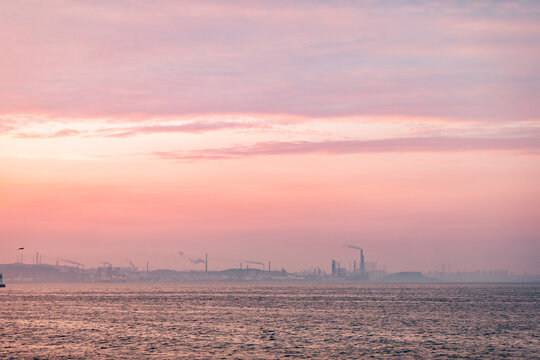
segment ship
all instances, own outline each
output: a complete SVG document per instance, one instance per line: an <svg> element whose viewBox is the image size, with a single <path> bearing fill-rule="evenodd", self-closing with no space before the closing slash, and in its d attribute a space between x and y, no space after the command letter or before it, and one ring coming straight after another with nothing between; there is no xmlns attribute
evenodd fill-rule
<svg viewBox="0 0 540 360"><path fill-rule="evenodd" d="M0 272L0 288L4 288L6 286L3 282L2 272L1 274Z"/></svg>

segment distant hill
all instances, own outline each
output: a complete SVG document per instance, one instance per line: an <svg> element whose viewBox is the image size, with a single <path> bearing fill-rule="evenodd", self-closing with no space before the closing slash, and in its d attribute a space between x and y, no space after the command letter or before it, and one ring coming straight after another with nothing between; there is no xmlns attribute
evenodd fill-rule
<svg viewBox="0 0 540 360"><path fill-rule="evenodd" d="M377 282L390 283L437 283L441 282L438 278L427 277L418 272L399 272L397 273L391 274L383 277L377 280Z"/></svg>
<svg viewBox="0 0 540 360"><path fill-rule="evenodd" d="M0 264L0 273L3 273L4 282L9 283L50 282L80 282L84 280L84 276L82 272L76 271L76 268L72 267L61 267L45 264L36 265L30 264L12 263L14 264Z"/></svg>

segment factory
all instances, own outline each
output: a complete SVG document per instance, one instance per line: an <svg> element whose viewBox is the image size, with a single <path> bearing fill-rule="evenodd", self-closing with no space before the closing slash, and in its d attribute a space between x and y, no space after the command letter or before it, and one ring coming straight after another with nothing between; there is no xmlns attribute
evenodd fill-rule
<svg viewBox="0 0 540 360"><path fill-rule="evenodd" d="M370 274L377 275L376 263L371 272L366 270L366 265L363 248L353 245L349 245L348 248L359 250L359 256L358 261L354 260L352 263L352 270L350 267L348 272L345 267L342 267L340 262L332 259L331 266L331 277L344 280L355 281L363 281L372 280Z"/></svg>
<svg viewBox="0 0 540 360"><path fill-rule="evenodd" d="M343 266L341 261L331 259L331 275L317 267L313 269L293 273L289 273L283 268L271 267L271 261L266 262L244 259L240 261L239 268L235 268L220 270L210 270L208 252L199 257L188 259L193 265L197 265L198 269L177 271L168 269L156 270L151 270L147 260L145 271L140 271L132 260L126 259L127 264L118 266L106 261L101 261L97 267L87 268L83 263L63 258L45 256L37 252L32 258L32 263L24 263L23 258L24 247L17 248L17 263L0 265L0 271L4 272L5 277L8 282L125 282L196 281L282 281L286 280L297 281L362 281L373 280L377 272L376 263L365 262L364 249L351 244L347 248L354 249L354 261L348 262L348 266Z"/></svg>
<svg viewBox="0 0 540 360"><path fill-rule="evenodd" d="M47 256L37 252L24 263L23 246L17 249L17 262L8 264L0 264L0 287L5 287L4 282L8 284L15 283L73 283L164 282L268 282L300 281L309 282L379 282L383 283L402 282L420 283L437 282L540 282L538 276L525 274L520 276L501 270L450 273L443 267L444 272L431 272L423 274L416 271L410 271L388 274L385 266L379 266L373 261L366 261L364 249L355 245L348 245L347 248L352 249L347 255L346 261L337 257L331 260L329 272L318 266L294 272L288 272L282 267L277 267L275 263L258 261L254 259L237 259L240 265L233 268L219 269L210 263L212 257L206 252L200 257L188 259L194 267L189 270L151 269L149 259L140 268L131 260L127 259L117 264L102 260L97 267L88 267L80 262L63 258Z"/></svg>
<svg viewBox="0 0 540 360"><path fill-rule="evenodd" d="M9 282L140 282L183 281L187 282L214 281L359 281L377 280L378 272L376 263L365 261L364 249L355 245L348 245L354 259L345 263L339 260L331 259L331 275L319 267L289 274L284 268L279 269L274 265L252 259L244 259L240 260L239 268L233 268L221 270L211 269L209 265L209 254L205 253L200 257L195 257L188 260L199 269L177 271L169 269L151 270L148 260L144 270L140 271L132 260L126 259L125 265L119 265L106 261L101 261L97 267L88 268L83 263L63 258L46 256L37 252L32 258L32 263L24 263L23 258L24 247L17 248L17 263L0 265L0 271L4 271L5 279Z"/></svg>

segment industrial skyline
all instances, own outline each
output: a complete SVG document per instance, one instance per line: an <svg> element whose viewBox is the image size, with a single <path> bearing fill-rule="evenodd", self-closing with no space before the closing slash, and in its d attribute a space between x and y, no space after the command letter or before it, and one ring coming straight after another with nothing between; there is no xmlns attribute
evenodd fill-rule
<svg viewBox="0 0 540 360"><path fill-rule="evenodd" d="M118 262L101 261L87 265L77 261L51 256L45 256L45 263L43 259L44 256L37 251L32 256L32 260L24 261L24 248L17 248L17 260L12 264L42 265L53 266L60 268L73 268L77 271L88 269L120 269L124 271L128 270L132 272L147 272L159 270L210 272L218 272L232 269L247 270L261 270L265 272L290 270L292 274L317 274L335 278L347 278L351 280L362 281L375 280L391 273L408 272L419 272L432 275L436 274L436 279L459 279L459 276L451 276L450 274L470 273L481 274L514 274L508 270L494 267L489 269L460 270L453 267L451 263L441 263L439 267L426 270L411 268L388 270L387 264L381 264L374 260L366 261L363 247L350 244L344 247L352 250L343 258L333 258L328 261L305 268L291 268L274 261L274 268L271 267L272 261L267 259L267 262L242 259L225 259L217 257L218 261L212 263L212 256L209 264L209 254L205 253L203 257L193 258L186 257L185 251L179 251L178 255L182 256L184 261L179 263L174 267L162 266L159 261L155 262L147 259L138 265L128 258ZM192 265L184 266L186 259ZM532 273L531 276L540 276L540 274ZM237 264L237 266L230 266L230 264ZM5 261L4 265L11 264Z"/></svg>
<svg viewBox="0 0 540 360"><path fill-rule="evenodd" d="M208 265L208 259L206 256L203 269L182 270L160 269L150 269L148 261L145 269L139 269L131 260L125 260L130 266L115 266L109 262L103 262L97 267L86 268L81 264L69 260L57 261L55 265L41 263L25 264L21 262L10 264L0 264L0 275L5 274L6 282L11 283L78 283L171 282L320 282L377 283L520 283L540 283L540 275L528 274L514 274L506 270L496 270L469 272L446 272L444 266L442 271L416 272L408 271L404 272L390 273L375 266L368 269L343 267L340 261L331 260L331 271L327 272L319 266L315 268L303 271L291 272L284 268L279 269L269 267L265 268L264 263L250 261L246 263L240 263L238 268L217 269L209 270ZM248 264L262 265L262 268L254 266Z"/></svg>

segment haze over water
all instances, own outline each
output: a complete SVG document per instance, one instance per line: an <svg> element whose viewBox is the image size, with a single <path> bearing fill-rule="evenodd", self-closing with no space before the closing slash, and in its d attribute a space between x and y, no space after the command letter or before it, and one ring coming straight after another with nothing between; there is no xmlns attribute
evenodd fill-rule
<svg viewBox="0 0 540 360"><path fill-rule="evenodd" d="M330 359L393 358L407 359L430 358L495 359L502 358L531 359L540 357L538 326L540 319L540 285L398 285L308 284L142 284L14 285L0 294L0 358L77 359L169 359L174 358L197 359L221 358L242 359Z"/></svg>

